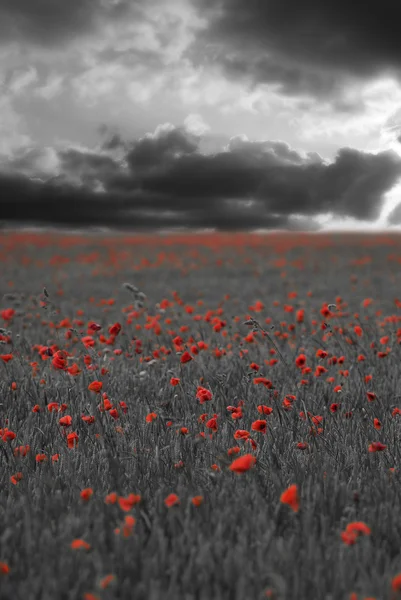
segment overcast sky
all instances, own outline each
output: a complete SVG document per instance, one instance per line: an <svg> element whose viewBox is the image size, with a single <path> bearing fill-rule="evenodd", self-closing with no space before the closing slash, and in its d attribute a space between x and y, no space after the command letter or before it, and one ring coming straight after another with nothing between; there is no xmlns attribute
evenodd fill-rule
<svg viewBox="0 0 401 600"><path fill-rule="evenodd" d="M347 0L81 0L0 0L0 220L42 223L129 226L140 228L179 227L231 229L295 229L372 228L401 226L401 98L401 0L383 0L361 7Z"/></svg>

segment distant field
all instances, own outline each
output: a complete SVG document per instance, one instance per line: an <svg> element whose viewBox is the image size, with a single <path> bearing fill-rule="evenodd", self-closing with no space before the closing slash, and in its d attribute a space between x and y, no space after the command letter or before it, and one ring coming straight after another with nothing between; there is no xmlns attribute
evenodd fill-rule
<svg viewBox="0 0 401 600"><path fill-rule="evenodd" d="M395 600L401 597L401 236L340 234L274 234L267 236L233 234L113 236L2 232L0 238L0 600L132 600Z"/></svg>

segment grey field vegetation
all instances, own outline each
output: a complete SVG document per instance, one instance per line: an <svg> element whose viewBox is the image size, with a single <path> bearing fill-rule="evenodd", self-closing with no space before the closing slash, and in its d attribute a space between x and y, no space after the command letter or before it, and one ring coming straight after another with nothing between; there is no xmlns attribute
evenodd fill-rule
<svg viewBox="0 0 401 600"><path fill-rule="evenodd" d="M263 600L395 600L401 596L401 489L400 485L401 431L401 238L395 235L218 235L135 238L3 233L0 238L1 295L0 318L0 598L4 600Z"/></svg>

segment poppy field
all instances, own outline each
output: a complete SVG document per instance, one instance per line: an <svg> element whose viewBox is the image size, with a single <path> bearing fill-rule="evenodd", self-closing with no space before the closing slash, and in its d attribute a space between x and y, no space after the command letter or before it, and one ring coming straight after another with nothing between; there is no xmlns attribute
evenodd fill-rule
<svg viewBox="0 0 401 600"><path fill-rule="evenodd" d="M386 234L275 234L121 235L9 232L0 233L0 599L5 600L160 600L397 600L401 595L401 236Z"/></svg>

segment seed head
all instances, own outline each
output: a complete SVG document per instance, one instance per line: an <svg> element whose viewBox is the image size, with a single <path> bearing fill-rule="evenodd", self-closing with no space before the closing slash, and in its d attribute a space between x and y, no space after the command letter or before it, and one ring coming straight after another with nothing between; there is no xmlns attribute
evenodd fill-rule
<svg viewBox="0 0 401 600"><path fill-rule="evenodd" d="M127 283L123 283L122 287L134 294L136 294L140 291L135 286L131 284L126 282Z"/></svg>

